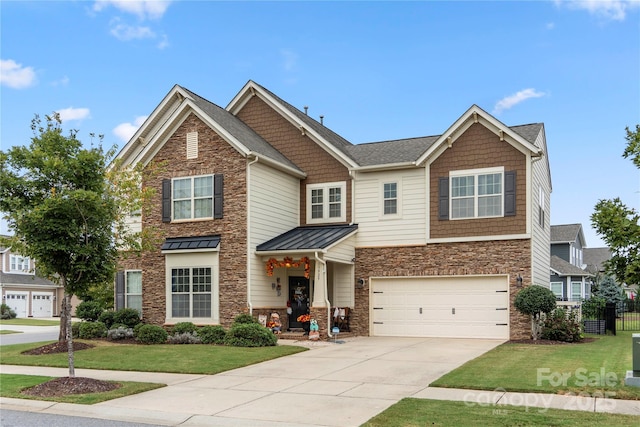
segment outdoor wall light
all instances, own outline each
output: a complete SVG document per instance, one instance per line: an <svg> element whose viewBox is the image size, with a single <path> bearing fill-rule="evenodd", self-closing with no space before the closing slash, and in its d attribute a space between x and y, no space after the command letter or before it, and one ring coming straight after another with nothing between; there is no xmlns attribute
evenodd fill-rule
<svg viewBox="0 0 640 427"><path fill-rule="evenodd" d="M521 287L523 282L523 278L522 277L519 273L518 276L516 278L517 286Z"/></svg>
<svg viewBox="0 0 640 427"><path fill-rule="evenodd" d="M359 278L356 283L357 287L360 289L362 289L364 286L366 282L364 278Z"/></svg>

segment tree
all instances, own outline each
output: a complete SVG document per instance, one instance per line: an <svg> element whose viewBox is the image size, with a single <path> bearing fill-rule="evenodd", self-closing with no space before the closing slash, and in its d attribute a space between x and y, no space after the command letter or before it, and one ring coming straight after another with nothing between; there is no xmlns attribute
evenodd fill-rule
<svg viewBox="0 0 640 427"><path fill-rule="evenodd" d="M549 288L538 285L531 285L521 290L516 296L514 304L517 310L524 314L531 316L531 334L533 339L536 340L540 337L541 331L541 314L544 313L546 314L552 312L556 307L556 298L554 294Z"/></svg>
<svg viewBox="0 0 640 427"><path fill-rule="evenodd" d="M125 247L132 250L140 250L140 239L133 233L128 233L124 217L141 203L143 192L136 183L140 181L134 175L108 168L115 149L104 152L101 146L84 149L74 130L64 137L59 116L55 114L45 117L44 123L37 114L30 125L34 134L29 147L17 146L5 152L0 151L0 207L14 235L8 242L12 249L36 259L40 273L60 283L64 289L59 340L67 343L70 377L75 377L73 346L70 317L72 295L87 295L91 288L113 280L120 248Z"/></svg>
<svg viewBox="0 0 640 427"><path fill-rule="evenodd" d="M592 226L611 250L612 255L606 264L607 271L615 276L618 281L631 285L640 283L640 216L636 210L628 207L618 198L601 200L596 204L594 212L591 216ZM635 132L626 127L626 134L627 145L623 153L623 158L630 158L635 166L640 168L640 125L636 125Z"/></svg>
<svg viewBox="0 0 640 427"><path fill-rule="evenodd" d="M612 276L604 276L600 282L597 290L592 291L593 297L600 297L604 299L605 303L614 303L616 306L616 311L618 315L624 312L625 294L621 287Z"/></svg>

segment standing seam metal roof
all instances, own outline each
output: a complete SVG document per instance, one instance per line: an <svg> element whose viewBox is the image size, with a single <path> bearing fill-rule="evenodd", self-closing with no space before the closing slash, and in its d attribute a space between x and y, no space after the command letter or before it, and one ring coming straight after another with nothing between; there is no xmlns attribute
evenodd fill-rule
<svg viewBox="0 0 640 427"><path fill-rule="evenodd" d="M272 251L302 250L312 250L325 249L334 243L349 235L357 230L358 226L355 224L353 225L319 226L305 226L297 227L257 246L256 250L259 252Z"/></svg>

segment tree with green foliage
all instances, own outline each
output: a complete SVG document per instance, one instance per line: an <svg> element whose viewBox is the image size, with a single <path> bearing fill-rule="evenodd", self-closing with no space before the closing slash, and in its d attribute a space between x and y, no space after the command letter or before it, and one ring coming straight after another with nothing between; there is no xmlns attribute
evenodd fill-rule
<svg viewBox="0 0 640 427"><path fill-rule="evenodd" d="M29 146L14 146L6 152L0 150L0 209L14 234L5 244L17 252L35 259L40 273L62 285L64 290L61 312L61 326L59 340L67 343L70 377L75 377L71 321L71 299L73 295L85 295L90 288L113 280L120 249L125 248L131 251L141 250L142 239L134 233L130 232L125 220L126 216L137 209L145 198L135 171L119 171L109 165L115 149L105 152L101 146L84 148L74 129L67 136L63 135L60 117L55 114L42 120L37 114L30 124L34 135Z"/></svg>
<svg viewBox="0 0 640 427"><path fill-rule="evenodd" d="M624 310L625 295L621 286L617 283L613 277L607 275L599 282L597 290L593 290L593 296L602 298L605 303L614 303L616 306L616 313L621 315Z"/></svg>
<svg viewBox="0 0 640 427"><path fill-rule="evenodd" d="M591 216L592 226L611 250L612 255L605 265L609 273L615 276L618 281L629 285L640 284L640 216L636 210L628 207L618 198L601 200L596 204L594 212ZM623 153L623 158L630 158L635 166L640 168L640 125L636 125L635 132L626 127L626 134L627 145Z"/></svg>
<svg viewBox="0 0 640 427"><path fill-rule="evenodd" d="M542 313L546 314L552 312L556 307L556 298L554 294L549 288L538 285L531 285L519 291L515 298L514 305L517 310L524 314L531 316L531 335L533 340L537 340L541 335L542 323L541 317Z"/></svg>

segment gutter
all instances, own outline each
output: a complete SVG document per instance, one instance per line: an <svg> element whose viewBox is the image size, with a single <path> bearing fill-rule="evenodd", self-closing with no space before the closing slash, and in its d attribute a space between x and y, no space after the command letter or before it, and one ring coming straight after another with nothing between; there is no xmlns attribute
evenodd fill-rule
<svg viewBox="0 0 640 427"><path fill-rule="evenodd" d="M314 252L314 259L319 262L323 265L323 275L325 275L324 286L325 293L324 300L327 306L327 313L328 317L327 318L328 322L327 329L327 336L332 339L331 329L329 326L329 320L331 317L331 309L330 302L327 297L328 293L327 283L326 276L326 262L318 257L318 252Z"/></svg>

